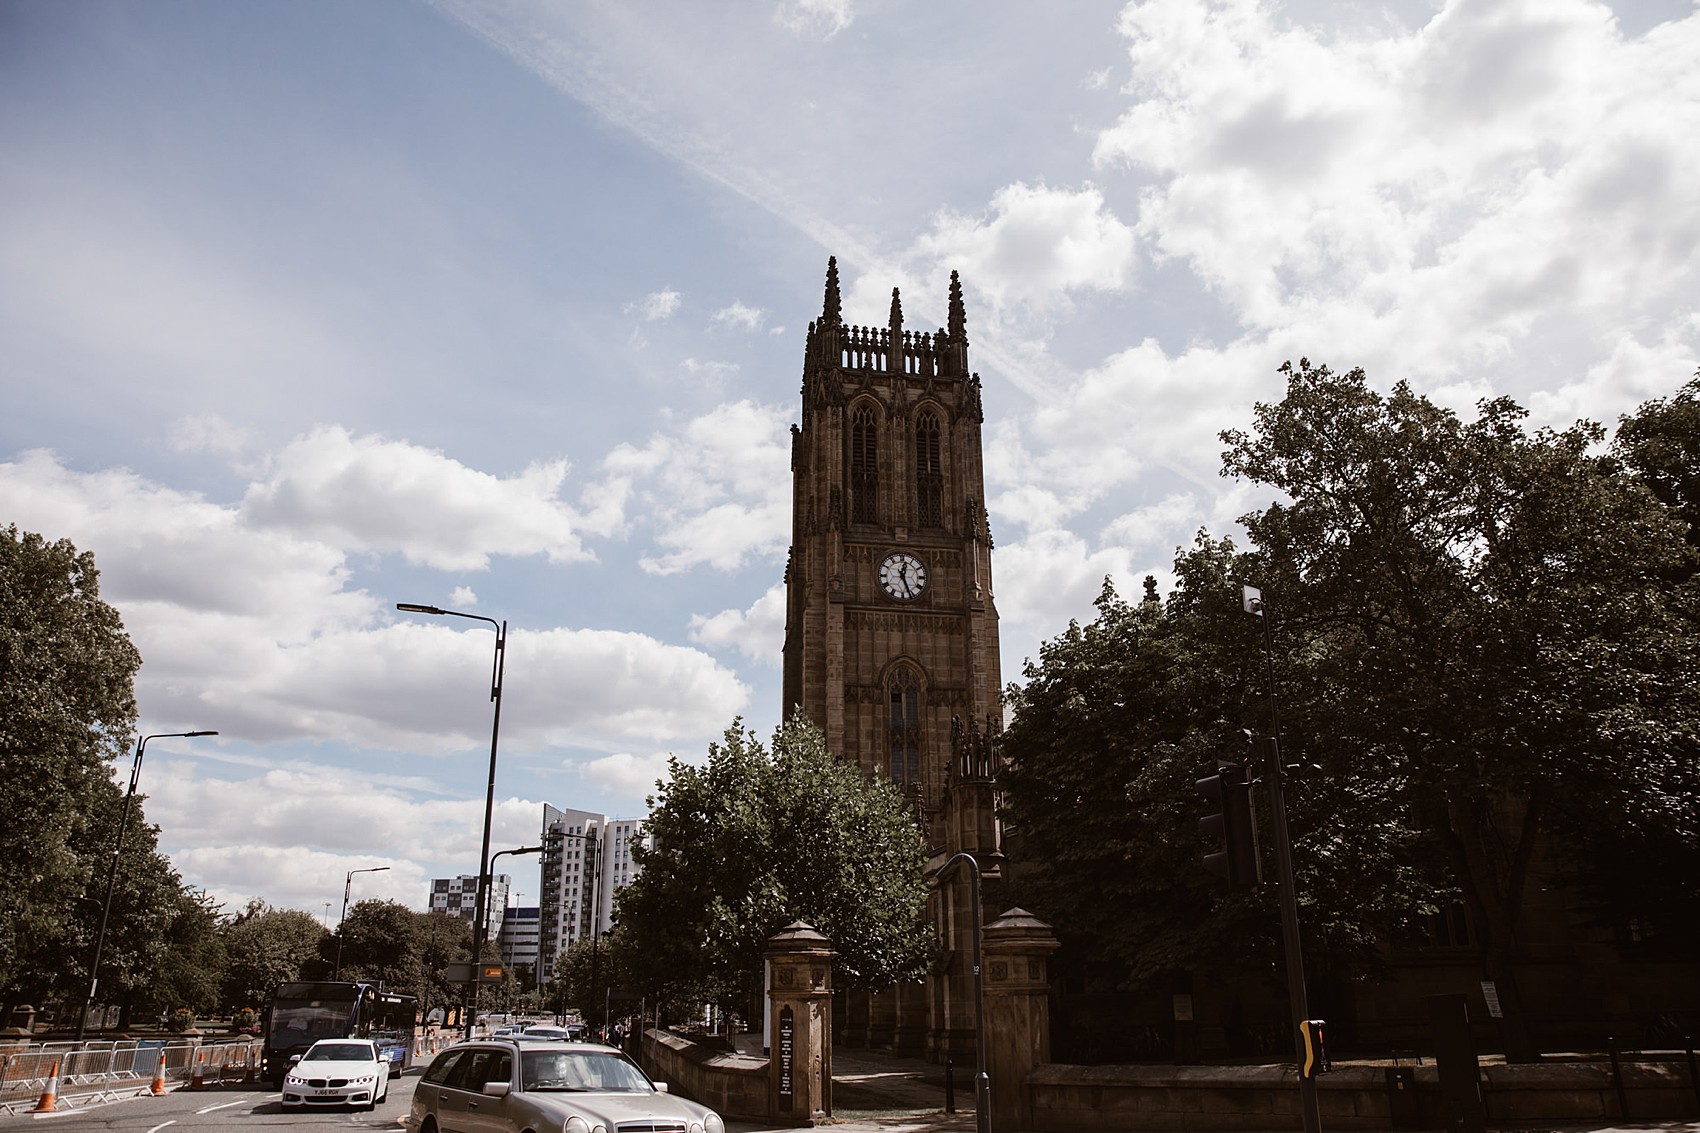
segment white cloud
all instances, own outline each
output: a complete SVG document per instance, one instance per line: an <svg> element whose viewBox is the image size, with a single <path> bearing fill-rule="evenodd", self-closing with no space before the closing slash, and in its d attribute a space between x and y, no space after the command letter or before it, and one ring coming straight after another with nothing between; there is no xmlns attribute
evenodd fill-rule
<svg viewBox="0 0 1700 1133"><path fill-rule="evenodd" d="M200 414L180 418L169 427L169 440L173 450L182 453L208 453L224 456L237 456L246 451L255 441L256 435L253 429L235 425L216 414Z"/></svg>
<svg viewBox="0 0 1700 1133"><path fill-rule="evenodd" d="M1132 284L1136 246L1134 232L1108 209L1102 191L1090 185L1072 190L1016 183L1000 189L991 200L986 217L976 218L945 211L935 219L933 231L916 242L914 254L971 278L976 291L999 306L1020 306L1046 313L1067 302L1071 291L1121 291Z"/></svg>
<svg viewBox="0 0 1700 1133"><path fill-rule="evenodd" d="M760 329L765 313L762 309L746 305L740 301L735 300L732 304L714 313L711 319L711 324L717 326L725 326L752 332Z"/></svg>
<svg viewBox="0 0 1700 1133"><path fill-rule="evenodd" d="M792 32L816 34L829 38L849 27L854 18L851 0L779 0L774 17L776 23Z"/></svg>
<svg viewBox="0 0 1700 1133"><path fill-rule="evenodd" d="M1053 529L1013 542L1000 542L994 567L994 584L1005 648L1020 652L1023 642L1046 640L1062 630L1070 618L1089 613L1107 575L1113 577L1122 593L1133 593L1135 565L1126 547L1107 546L1093 551L1083 539L1065 530ZM1004 657L1005 673L1018 671L1021 660L1037 654L1036 649Z"/></svg>
<svg viewBox="0 0 1700 1133"><path fill-rule="evenodd" d="M288 445L275 456L267 479L250 486L242 504L243 520L257 526L295 531L352 551L399 552L410 561L447 569L484 569L491 554L545 554L553 562L583 561L595 557L581 544L579 514L557 498L568 472L564 459L534 463L517 475L504 480L468 467L433 450L374 436L355 437L341 427L322 427Z"/></svg>
<svg viewBox="0 0 1700 1133"><path fill-rule="evenodd" d="M1130 44L1132 106L1098 140L1095 157L1102 170L1128 168L1157 180L1142 192L1138 230L1163 256L1180 258L1233 308L1252 335L1299 334L1369 368L1446 377L1502 364L1524 350L1542 317L1565 309L1586 349L1609 344L1639 321L1661 322L1684 311L1700 282L1695 266L1700 240L1700 155L1688 141L1700 131L1700 98L1671 98L1671 90L1692 88L1692 52L1700 18L1666 25L1635 41L1621 38L1607 8L1582 0L1452 1L1422 29L1323 33L1279 21L1265 4L1153 0L1124 8L1120 27Z"/></svg>
<svg viewBox="0 0 1700 1133"><path fill-rule="evenodd" d="M668 319L677 312L681 304L681 293L671 288L665 288L659 291L648 294L642 300L626 304L624 310L628 313L637 313L646 321L659 321Z"/></svg>
<svg viewBox="0 0 1700 1133"><path fill-rule="evenodd" d="M350 576L343 553L335 547L282 530L257 530L242 524L238 510L211 502L197 493L176 491L121 469L82 473L67 468L51 453L36 449L0 466L0 509L21 526L52 538L69 537L83 550L94 551L102 571L103 597L122 607L131 632L152 626L155 612L192 611L207 621L241 626L239 632L290 645L370 618L376 604L368 594L347 588ZM153 652L145 652L151 668L156 667Z"/></svg>
<svg viewBox="0 0 1700 1133"><path fill-rule="evenodd" d="M688 357L681 362L681 368L692 378L696 385L712 394L717 395L724 393L740 373L741 367L738 363L713 361L702 362L693 357Z"/></svg>
<svg viewBox="0 0 1700 1133"><path fill-rule="evenodd" d="M230 908L240 908L250 896L261 895L271 904L322 913L324 901L333 901L329 916L336 918L347 870L387 865L387 871L357 877L355 898L392 899L419 910L426 906L430 878L475 873L483 818L483 762L468 768L457 798L444 798L391 784L382 773L315 763L290 764L247 779L208 775L204 761L178 757L151 761L146 771L147 817L162 828L162 845L175 865ZM499 795L492 816L492 848L530 844L536 839L542 803ZM497 867L513 872L506 860Z"/></svg>
<svg viewBox="0 0 1700 1133"><path fill-rule="evenodd" d="M482 628L463 630L434 619L384 624L390 605L349 587L350 572L341 549L288 530L245 525L238 510L146 482L127 471L75 474L45 452L0 465L0 509L24 528L66 538L95 553L102 570L104 597L118 607L146 662L137 683L152 716L191 727L211 727L258 744L291 739L334 740L371 748L445 754L477 747L487 734L487 685L493 636ZM705 653L634 632L528 628L511 633L503 741L534 750L564 744L608 750L634 738L659 741L714 733L748 700L748 689Z"/></svg>
<svg viewBox="0 0 1700 1133"><path fill-rule="evenodd" d="M591 760L577 766L583 779L601 789L628 797L643 799L655 793L657 782L667 778L668 756L665 752L640 757L629 753L617 753ZM636 817L636 815L621 815L616 817Z"/></svg>
<svg viewBox="0 0 1700 1133"><path fill-rule="evenodd" d="M745 400L725 405L691 421L678 433L653 435L642 448L621 444L604 462L609 476L629 481L654 521L656 542L664 553L643 556L643 568L657 574L672 574L705 565L721 570L737 569L753 558L769 558L781 554L790 537L789 410Z"/></svg>
<svg viewBox="0 0 1700 1133"><path fill-rule="evenodd" d="M779 663L785 628L786 587L782 582L770 588L746 610L728 609L711 616L695 615L691 618L691 640L702 645L719 649L735 649L749 659L772 665Z"/></svg>
<svg viewBox="0 0 1700 1133"><path fill-rule="evenodd" d="M455 608L466 607L475 607L478 603L478 597L471 587L464 586L457 586L451 591L450 602Z"/></svg>

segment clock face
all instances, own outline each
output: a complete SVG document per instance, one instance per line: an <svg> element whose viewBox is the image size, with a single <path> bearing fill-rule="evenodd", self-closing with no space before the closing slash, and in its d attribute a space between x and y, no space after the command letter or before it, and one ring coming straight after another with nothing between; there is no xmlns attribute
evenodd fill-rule
<svg viewBox="0 0 1700 1133"><path fill-rule="evenodd" d="M921 594L926 584L926 568L915 556L904 553L889 555L881 565L879 571L879 582L888 595L899 600L912 600Z"/></svg>

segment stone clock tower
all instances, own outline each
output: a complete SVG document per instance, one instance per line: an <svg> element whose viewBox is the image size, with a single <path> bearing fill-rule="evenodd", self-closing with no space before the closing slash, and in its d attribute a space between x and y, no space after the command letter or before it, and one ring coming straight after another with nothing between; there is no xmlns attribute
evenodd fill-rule
<svg viewBox="0 0 1700 1133"><path fill-rule="evenodd" d="M952 273L947 327L931 332L906 330L896 288L885 328L850 326L842 322L836 261L829 259L823 312L809 328L803 374L801 426L793 426L793 537L788 568L783 687L785 717L799 710L823 730L832 753L896 784L911 804L930 853L929 872L937 872L958 852L973 853L984 874L996 877L999 834L992 794L992 760L1002 721L998 634L981 456L981 385L967 365L966 319L959 279ZM974 1038L968 871L959 865L944 872L930 911L948 957L945 973L918 985L846 1001L843 1041L891 1047L901 1052L973 1057Z"/></svg>

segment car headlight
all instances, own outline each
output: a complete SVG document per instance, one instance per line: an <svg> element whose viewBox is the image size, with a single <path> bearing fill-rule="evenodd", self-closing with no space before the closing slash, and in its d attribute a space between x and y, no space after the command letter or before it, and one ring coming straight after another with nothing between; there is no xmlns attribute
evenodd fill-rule
<svg viewBox="0 0 1700 1133"><path fill-rule="evenodd" d="M724 1123L717 1113L711 1111L705 1116L704 1125L706 1133L725 1133Z"/></svg>
<svg viewBox="0 0 1700 1133"><path fill-rule="evenodd" d="M592 1124L580 1116L574 1115L566 1119L563 1125L563 1133L608 1133L606 1126L600 1123Z"/></svg>

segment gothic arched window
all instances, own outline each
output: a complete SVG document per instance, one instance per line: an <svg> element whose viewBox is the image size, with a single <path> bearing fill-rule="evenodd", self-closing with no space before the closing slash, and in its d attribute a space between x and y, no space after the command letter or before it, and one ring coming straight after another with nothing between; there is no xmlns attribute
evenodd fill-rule
<svg viewBox="0 0 1700 1133"><path fill-rule="evenodd" d="M939 420L931 411L920 414L916 427L916 446L917 524L922 527L939 527L943 525L943 478Z"/></svg>
<svg viewBox="0 0 1700 1133"><path fill-rule="evenodd" d="M876 503L878 485L877 462L877 432L874 409L866 404L856 408L852 414L850 467L851 523L872 524L878 522Z"/></svg>
<svg viewBox="0 0 1700 1133"><path fill-rule="evenodd" d="M892 781L901 786L918 788L920 784L920 682L914 670L907 665L899 665L888 679L890 754L889 770Z"/></svg>

